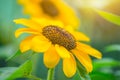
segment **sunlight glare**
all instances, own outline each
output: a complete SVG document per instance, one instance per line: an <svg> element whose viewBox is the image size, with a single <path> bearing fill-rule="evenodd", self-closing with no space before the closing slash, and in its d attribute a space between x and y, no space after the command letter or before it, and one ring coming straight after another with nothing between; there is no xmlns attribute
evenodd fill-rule
<svg viewBox="0 0 120 80"><path fill-rule="evenodd" d="M111 0L90 0L89 4L90 4L91 7L95 8L99 8L99 9L103 8L109 4L110 4Z"/></svg>

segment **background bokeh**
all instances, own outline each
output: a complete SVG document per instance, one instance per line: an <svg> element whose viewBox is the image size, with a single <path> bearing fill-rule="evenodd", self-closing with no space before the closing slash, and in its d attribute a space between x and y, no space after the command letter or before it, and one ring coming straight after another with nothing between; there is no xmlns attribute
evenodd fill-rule
<svg viewBox="0 0 120 80"><path fill-rule="evenodd" d="M92 80L102 80L100 79L107 80L120 80L120 26L119 26L108 21L104 19L99 15L91 9L88 7L91 7L87 5L90 3L85 4L88 0L65 0L75 11L80 20L80 26L79 31L81 31L91 38L91 40L90 45L91 45L102 52L103 56L103 58L102 60L98 60L92 59L94 60L93 64L95 69L94 69L92 73L90 73L90 78L91 76ZM15 30L20 27L20 25L16 25L13 22L14 19L21 18L25 17L25 18L29 17L28 15L24 15L22 11L22 8L19 4L18 6L17 0L0 0L0 68L7 67L17 67L29 58L30 54L27 53L19 56L17 56L9 60L7 60L8 58L18 51L19 47L19 41L25 36L23 36L18 39L15 38L14 35ZM45 65L42 62L42 57L41 53L38 57L38 54L33 57L34 66L33 70L33 74L39 77L44 78L46 77L47 73L47 69L43 66L41 65ZM107 0L104 1L108 1L108 4L100 10L103 10L117 15L120 16L120 1L118 0L113 0L113 2L111 3ZM66 80L66 79L59 65L63 65L60 63L56 69L56 80ZM110 51L109 49L109 45L111 49ZM98 8L96 7L96 9L100 9ZM95 0L90 0L92 1L94 1ZM1 71L0 73L1 75Z"/></svg>

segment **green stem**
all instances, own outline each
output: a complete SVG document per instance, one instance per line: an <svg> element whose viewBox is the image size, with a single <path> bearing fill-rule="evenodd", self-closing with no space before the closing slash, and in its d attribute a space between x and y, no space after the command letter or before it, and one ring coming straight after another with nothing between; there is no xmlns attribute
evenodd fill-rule
<svg viewBox="0 0 120 80"><path fill-rule="evenodd" d="M54 74L54 68L52 68L48 70L47 80L53 80Z"/></svg>

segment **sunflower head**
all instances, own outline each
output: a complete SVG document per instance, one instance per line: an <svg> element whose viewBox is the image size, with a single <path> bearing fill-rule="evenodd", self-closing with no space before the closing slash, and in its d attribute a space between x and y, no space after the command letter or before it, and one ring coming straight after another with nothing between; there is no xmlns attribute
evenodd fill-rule
<svg viewBox="0 0 120 80"><path fill-rule="evenodd" d="M51 1L47 0L42 0L41 4L40 2L40 7L42 8L43 12L52 17L58 16L59 15L59 11L56 7Z"/></svg>
<svg viewBox="0 0 120 80"><path fill-rule="evenodd" d="M74 10L62 0L18 0L20 4L22 4L24 8L24 13L30 14L32 17L46 18L52 20L57 20L61 21L66 25L72 25L72 27L76 28L74 29L78 28L79 24L79 20L76 15Z"/></svg>
<svg viewBox="0 0 120 80"><path fill-rule="evenodd" d="M51 44L55 44L53 45L58 44L61 46L63 46L68 50L74 49L76 46L76 41L73 35L67 31L62 28L52 25L50 25L45 27L44 27L42 31L44 31L41 33L53 43Z"/></svg>
<svg viewBox="0 0 120 80"><path fill-rule="evenodd" d="M63 61L63 70L64 74L68 77L72 77L76 72L76 61L75 59L77 58L82 65L86 68L87 72L91 72L93 67L92 66L92 62L89 56L90 55L94 56L95 57L100 59L101 57L101 53L90 46L80 42L78 41L89 41L89 38L82 33L80 32L75 31L68 26L69 27L63 25L61 22L57 21L51 21L44 19L20 19L16 20L13 20L18 24L22 24L26 26L27 26L27 28L23 28L19 29L15 32L16 37L20 36L23 33L28 33L32 34L30 35L26 38L20 43L20 49L23 53L24 52L31 49L32 50L36 52L44 52L44 63L47 68L53 68L57 65L60 60L61 57ZM74 58L75 56L76 58Z"/></svg>

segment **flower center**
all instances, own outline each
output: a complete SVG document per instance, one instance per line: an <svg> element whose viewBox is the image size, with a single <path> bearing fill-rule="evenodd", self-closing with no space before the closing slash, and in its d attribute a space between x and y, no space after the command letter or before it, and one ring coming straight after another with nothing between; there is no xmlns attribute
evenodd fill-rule
<svg viewBox="0 0 120 80"><path fill-rule="evenodd" d="M63 29L59 27L51 25L44 27L43 30L42 34L52 42L52 44L57 44L61 46L64 46L67 50L71 50L75 48L76 46L76 41L74 37L75 36L71 36L73 35Z"/></svg>
<svg viewBox="0 0 120 80"><path fill-rule="evenodd" d="M41 1L40 5L42 8L43 12L53 17L57 16L59 13L59 12L55 5L49 0L42 0L42 3Z"/></svg>

